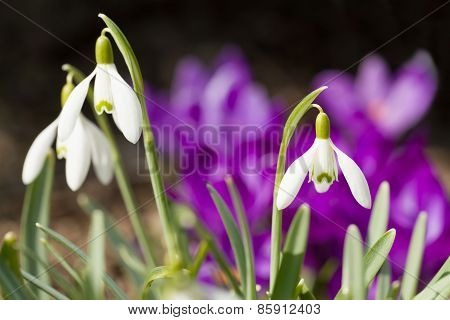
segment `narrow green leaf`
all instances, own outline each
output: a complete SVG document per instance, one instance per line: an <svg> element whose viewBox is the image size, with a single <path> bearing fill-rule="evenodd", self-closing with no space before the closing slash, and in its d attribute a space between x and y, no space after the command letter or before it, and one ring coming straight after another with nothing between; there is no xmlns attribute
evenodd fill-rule
<svg viewBox="0 0 450 320"><path fill-rule="evenodd" d="M80 258L84 263L88 263L88 256L83 251L70 241L60 234L49 228L43 226L39 224L36 224L36 227L40 229L47 235L52 239L60 244ZM106 285L116 297L116 298L126 300L127 298L126 294L123 291L114 281L107 273L103 273L102 277Z"/></svg>
<svg viewBox="0 0 450 320"><path fill-rule="evenodd" d="M208 184L207 186L210 194L213 200L221 218L226 230L229 240L231 244L237 266L241 280L242 284L246 284L247 283L245 267L246 265L245 258L244 249L241 236L238 229L233 217L229 209L224 201L215 188Z"/></svg>
<svg viewBox="0 0 450 320"><path fill-rule="evenodd" d="M389 293L391 281L391 269L390 265L388 261L385 261L382 267L381 268L379 276L377 278L377 283L376 300L386 300Z"/></svg>
<svg viewBox="0 0 450 320"><path fill-rule="evenodd" d="M105 229L104 216L103 212L99 210L95 210L91 216L91 222L89 236L87 271L88 269L87 278L87 285L89 296L93 299L101 300L104 295L104 286L102 278L105 270Z"/></svg>
<svg viewBox="0 0 450 320"><path fill-rule="evenodd" d="M372 247L375 243L386 231L388 221L389 213L389 205L390 189L388 181L383 181L380 186L377 192L372 210L368 228L367 242L368 248Z"/></svg>
<svg viewBox="0 0 450 320"><path fill-rule="evenodd" d="M54 173L55 158L53 152L49 152L41 173L27 188L21 215L20 232L20 237L21 245L36 253L43 261L47 261L45 249L39 245L39 239L45 235L35 227L35 223L39 223L45 226L48 226L50 207L50 199ZM27 272L33 275L44 283L49 284L48 274L44 270L41 265L34 260L22 254L21 258L22 264L22 268ZM47 294L34 288L33 289L37 295L42 299L48 298Z"/></svg>
<svg viewBox="0 0 450 320"><path fill-rule="evenodd" d="M23 300L32 298L30 294L25 286L20 272L19 253L16 246L17 244L17 238L13 232L8 232L4 237L0 251L0 286L3 298L4 299L18 299Z"/></svg>
<svg viewBox="0 0 450 320"><path fill-rule="evenodd" d="M132 279L136 287L140 288L145 278L145 273L147 272L147 268L136 254L131 245L119 232L116 227L114 220L111 215L106 209L91 198L84 194L80 194L77 199L80 206L87 214L91 215L96 211L100 211L104 213L106 235L111 243L112 250L116 255L119 258L121 266L126 274Z"/></svg>
<svg viewBox="0 0 450 320"><path fill-rule="evenodd" d="M76 270L70 266L70 265L64 258L47 240L42 238L41 241L44 246L49 254L50 254L56 259L57 263L61 265L63 268L80 287L82 286L82 281L80 276ZM53 269L55 268L51 268L49 269Z"/></svg>
<svg viewBox="0 0 450 320"><path fill-rule="evenodd" d="M247 283L245 284L246 292L246 298L250 300L254 300L257 298L256 291L256 282L254 268L254 262L253 257L254 257L252 240L249 228L248 220L247 220L242 200L238 192L231 176L227 176L225 179L227 186L231 196L235 211L237 214L240 227L240 231L242 235L245 258L245 266Z"/></svg>
<svg viewBox="0 0 450 320"><path fill-rule="evenodd" d="M386 260L394 242L396 233L395 229L390 229L379 239L375 243L370 249L363 257L364 277L363 285L366 290ZM344 299L343 291L343 286L334 299Z"/></svg>
<svg viewBox="0 0 450 320"><path fill-rule="evenodd" d="M291 224L286 237L281 264L271 297L272 300L279 300L292 299L295 295L296 284L299 282L304 256L306 248L309 230L310 216L310 208L306 205L302 205L297 212Z"/></svg>
<svg viewBox="0 0 450 320"><path fill-rule="evenodd" d="M401 295L403 299L407 300L411 299L415 296L419 279L425 243L427 216L426 212L421 212L418 217L415 226L413 230L412 236L409 247L404 274L403 275L401 286Z"/></svg>
<svg viewBox="0 0 450 320"><path fill-rule="evenodd" d="M445 284L447 283L448 288L450 288L449 279L444 280L444 278L448 278L450 275L450 257L449 257L429 283L421 292L414 297L414 299L427 300L434 299L440 295L445 297Z"/></svg>
<svg viewBox="0 0 450 320"><path fill-rule="evenodd" d="M197 234L200 239L207 242L210 249L211 254L222 272L228 283L235 292L238 297L245 298L242 292L238 282L235 277L233 273L229 262L226 255L223 251L219 246L209 230L203 225L201 221L195 218L195 215L193 218L195 219L194 228Z"/></svg>
<svg viewBox="0 0 450 320"><path fill-rule="evenodd" d="M22 274L25 279L35 287L40 290L41 290L52 297L58 300L68 300L69 298L57 290L46 284L42 281L30 274L25 271L22 271Z"/></svg>
<svg viewBox="0 0 450 320"><path fill-rule="evenodd" d="M337 260L333 258L329 258L325 263L320 269L316 277L313 288L312 292L315 297L326 297L328 293L327 291L327 287L334 275L337 270L339 265Z"/></svg>
<svg viewBox="0 0 450 320"><path fill-rule="evenodd" d="M399 293L400 289L400 281L398 280L394 280L396 281L393 281L390 287L390 291L387 298L389 300L397 300L398 298Z"/></svg>
<svg viewBox="0 0 450 320"><path fill-rule="evenodd" d="M295 291L295 297L298 297L299 300L316 300L315 296L312 293L309 289L304 280L305 279L301 279Z"/></svg>
<svg viewBox="0 0 450 320"><path fill-rule="evenodd" d="M196 256L191 268L190 267L191 277L196 278L201 267L207 255L209 249L209 245L207 241L203 240L202 240L199 245L198 247Z"/></svg>
<svg viewBox="0 0 450 320"><path fill-rule="evenodd" d="M189 275L189 270L185 269L175 269L170 267L164 266L159 266L151 270L145 281L145 288L150 288L152 285L154 281L161 279L166 279L171 278L181 273L185 275Z"/></svg>
<svg viewBox="0 0 450 320"><path fill-rule="evenodd" d="M364 299L366 294L364 284L364 274L365 276L364 268L363 255L362 240L358 228L354 225L350 225L347 230L344 247L344 249L342 279L342 292L348 299L359 300Z"/></svg>

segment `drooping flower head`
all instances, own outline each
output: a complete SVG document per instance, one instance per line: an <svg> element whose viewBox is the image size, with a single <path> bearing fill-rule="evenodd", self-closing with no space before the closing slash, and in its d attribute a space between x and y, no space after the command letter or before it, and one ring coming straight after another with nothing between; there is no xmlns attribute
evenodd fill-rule
<svg viewBox="0 0 450 320"><path fill-rule="evenodd" d="M58 159L66 159L66 180L69 187L74 191L78 190L84 181L88 173L91 161L93 163L95 172L99 180L103 184L107 184L112 180L113 174L113 167L111 153L108 140L95 124L94 124L80 113L76 119L73 130L65 140L56 137L57 130L60 122L61 114L35 138L26 156L22 173L22 179L24 184L28 184L34 181L41 171L48 153L56 138L56 151ZM68 97L74 88L71 75L68 75L68 81L64 86L61 93L61 100L63 107Z"/></svg>
<svg viewBox="0 0 450 320"><path fill-rule="evenodd" d="M89 89L90 83L95 76L94 91L94 97L95 109L98 114L105 112L112 114L115 124L124 135L127 140L135 144L138 141L142 131L141 120L142 122L142 112L139 100L135 92L123 79L119 74L114 63L112 46L110 41L103 33L97 40L95 49L97 65L93 72L76 86L68 98L66 102L60 117L60 123L58 127L58 136L63 140L67 139L70 134L75 127L77 118L80 113Z"/></svg>
<svg viewBox="0 0 450 320"><path fill-rule="evenodd" d="M366 180L361 170L354 161L334 145L330 138L330 122L326 113L321 110L316 119L316 138L313 144L303 155L293 162L287 170L280 184L276 201L278 209L281 210L290 205L299 191L304 180L309 171L309 182L313 181L315 189L319 193L324 193L328 191L333 182L338 180L338 163L354 197L359 204L368 210L371 206L371 200L370 191Z"/></svg>

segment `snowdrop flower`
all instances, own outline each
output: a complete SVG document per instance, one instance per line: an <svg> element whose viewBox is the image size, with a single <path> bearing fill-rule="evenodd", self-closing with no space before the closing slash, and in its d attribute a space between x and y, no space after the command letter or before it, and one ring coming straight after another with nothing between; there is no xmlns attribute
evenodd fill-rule
<svg viewBox="0 0 450 320"><path fill-rule="evenodd" d="M103 33L96 41L96 57L97 65L93 72L77 85L68 98L62 111L60 117L58 129L58 137L64 140L68 139L75 127L89 88L90 83L95 76L94 91L94 97L95 109L98 114L105 112L111 114L117 126L122 132L127 140L135 144L139 140L142 129L141 125L142 117L142 112L139 100L135 92L123 79L119 74L114 63L112 47L108 38Z"/></svg>
<svg viewBox="0 0 450 320"><path fill-rule="evenodd" d="M111 153L109 143L103 133L89 120L82 115L78 115L74 125L74 128L66 140L56 139L56 151L58 159L66 158L66 164L65 170L67 183L71 190L75 191L79 189L86 177L92 160L96 174L101 183L106 185L112 180L113 174L113 167ZM57 129L60 123L61 116L59 116L37 136L33 142L26 156L22 173L22 179L24 184L29 184L34 181L41 171L45 162L48 153L56 137ZM73 88L73 84L69 82L63 87L62 94L63 103L68 94Z"/></svg>
<svg viewBox="0 0 450 320"><path fill-rule="evenodd" d="M330 138L330 124L328 116L324 112L320 112L316 119L316 138L312 146L300 157L293 162L287 170L281 181L277 197L277 206L280 211L290 205L299 191L309 171L309 182L313 181L315 188L318 193L323 193L327 191L335 180L338 181L338 163L354 197L359 204L365 208L371 208L371 197L368 184L362 171L354 161L334 145Z"/></svg>

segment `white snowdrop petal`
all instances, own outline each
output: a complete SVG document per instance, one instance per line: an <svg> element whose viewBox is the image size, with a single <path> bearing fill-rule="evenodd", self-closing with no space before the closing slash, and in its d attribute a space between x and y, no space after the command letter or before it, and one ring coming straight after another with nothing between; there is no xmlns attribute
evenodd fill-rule
<svg viewBox="0 0 450 320"><path fill-rule="evenodd" d="M104 111L107 113L112 113L113 109L113 101L111 89L111 81L109 73L109 65L99 64L97 67L97 73L95 78L94 87L94 102L96 113L100 114Z"/></svg>
<svg viewBox="0 0 450 320"><path fill-rule="evenodd" d="M317 193L324 193L328 191L332 183L330 183L325 179L324 178L321 182L315 181L314 182L314 186L316 190Z"/></svg>
<svg viewBox="0 0 450 320"><path fill-rule="evenodd" d="M68 185L72 191L78 190L84 181L88 173L91 159L91 150L90 139L82 122L80 117L79 117L69 138L66 142L67 147L66 162L66 180Z"/></svg>
<svg viewBox="0 0 450 320"><path fill-rule="evenodd" d="M333 144L332 146L337 155L339 165L346 180L354 197L358 203L362 206L367 209L371 208L371 197L369 187L365 177L363 173L356 163L348 156L339 149Z"/></svg>
<svg viewBox="0 0 450 320"><path fill-rule="evenodd" d="M306 151L303 155L293 162L289 167L283 177L279 187L276 201L278 210L282 210L291 204L295 198L301 187L304 181L312 162L313 155L316 148L315 142L312 147Z"/></svg>
<svg viewBox="0 0 450 320"><path fill-rule="evenodd" d="M94 71L76 86L71 93L68 98L63 108L59 117L58 133L58 137L62 142L68 139L75 126L88 91L90 82L96 73L97 69L94 69Z"/></svg>
<svg viewBox="0 0 450 320"><path fill-rule="evenodd" d="M24 184L28 184L34 181L41 171L45 161L48 152L52 145L55 138L57 126L58 126L58 118L49 125L36 137L31 146L26 156L23 167L22 174L22 180Z"/></svg>
<svg viewBox="0 0 450 320"><path fill-rule="evenodd" d="M90 136L92 160L95 172L97 177L101 183L105 185L110 183L113 177L113 166L111 150L109 142L101 130L94 124L90 120L83 118L83 122L88 135Z"/></svg>
<svg viewBox="0 0 450 320"><path fill-rule="evenodd" d="M119 127L122 132L128 141L135 143L139 140L142 130L141 121L142 123L142 112L140 103L136 94L132 88L124 81L118 73L114 65L109 65L108 69L110 76L113 101L114 108L117 113L116 118L117 116L116 124L117 122L121 125Z"/></svg>

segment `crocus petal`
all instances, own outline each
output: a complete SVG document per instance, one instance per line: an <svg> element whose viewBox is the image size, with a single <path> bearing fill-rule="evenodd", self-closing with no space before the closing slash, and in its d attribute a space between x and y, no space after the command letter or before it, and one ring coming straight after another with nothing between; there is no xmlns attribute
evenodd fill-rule
<svg viewBox="0 0 450 320"><path fill-rule="evenodd" d="M68 185L72 191L78 190L84 181L87 175L89 169L91 156L90 139L83 124L80 117L79 117L71 134L66 143L67 147L66 162L66 180Z"/></svg>
<svg viewBox="0 0 450 320"><path fill-rule="evenodd" d="M83 118L83 123L87 132L90 137L92 158L95 173L101 183L105 185L110 183L113 177L113 166L110 145L107 139L101 130L88 119Z"/></svg>
<svg viewBox="0 0 450 320"><path fill-rule="evenodd" d="M98 69L94 69L94 71L82 81L74 88L72 92L69 96L62 110L59 118L58 133L58 138L60 141L64 141L68 139L75 126L88 91L90 82L95 75Z"/></svg>
<svg viewBox="0 0 450 320"><path fill-rule="evenodd" d="M111 82L110 77L108 73L108 65L101 64L97 66L97 72L94 85L94 99L95 109L98 114L100 114L104 111L108 113L112 113L113 107L113 100L111 92Z"/></svg>
<svg viewBox="0 0 450 320"><path fill-rule="evenodd" d="M142 120L142 112L140 103L136 94L132 88L124 81L117 71L115 65L109 65L108 70L110 75L114 109L117 111L117 121L120 125L119 127L122 132L128 141L135 143L139 140L142 130L141 122Z"/></svg>
<svg viewBox="0 0 450 320"><path fill-rule="evenodd" d="M437 79L435 67L431 58L427 52L419 52L403 68L398 71L397 77L393 84L385 102L386 110L381 117L375 119L378 126L383 133L389 137L395 137L402 133L418 122L428 110L431 105L437 86Z"/></svg>
<svg viewBox="0 0 450 320"><path fill-rule="evenodd" d="M349 157L335 146L335 145L331 143L332 146L337 155L339 165L346 180L354 197L359 204L365 208L369 209L371 206L371 197L369 187L365 177L363 173L356 163Z"/></svg>
<svg viewBox="0 0 450 320"><path fill-rule="evenodd" d="M22 174L22 180L24 184L28 184L32 182L39 174L44 164L47 155L50 148L54 141L58 124L58 117L38 135L33 142L26 156L24 163Z"/></svg>
<svg viewBox="0 0 450 320"><path fill-rule="evenodd" d="M357 76L355 80L355 90L361 100L363 108L374 108L385 99L390 83L390 71L385 61L379 55L373 55L362 62L358 69Z"/></svg>
<svg viewBox="0 0 450 320"><path fill-rule="evenodd" d="M277 208L281 210L289 206L295 198L300 189L300 188L304 181L309 169L311 165L313 155L316 148L314 143L312 147L309 149L300 157L291 164L283 177L279 187L276 202L277 200Z"/></svg>

